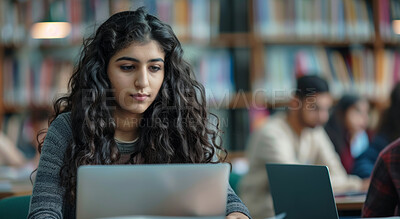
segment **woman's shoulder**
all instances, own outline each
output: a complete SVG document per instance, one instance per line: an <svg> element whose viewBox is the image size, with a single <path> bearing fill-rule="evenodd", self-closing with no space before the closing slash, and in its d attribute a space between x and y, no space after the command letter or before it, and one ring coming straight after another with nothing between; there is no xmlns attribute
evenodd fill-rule
<svg viewBox="0 0 400 219"><path fill-rule="evenodd" d="M383 150L384 148L390 144L389 138L383 133L378 133L372 137L370 143L370 147L371 147L379 152Z"/></svg>
<svg viewBox="0 0 400 219"><path fill-rule="evenodd" d="M43 145L41 157L45 157L42 159L53 158L57 158L62 161L65 151L67 147L71 142L73 138L72 135L72 129L71 122L70 113L62 113L57 116L51 123L47 131Z"/></svg>
<svg viewBox="0 0 400 219"><path fill-rule="evenodd" d="M50 136L54 135L58 137L63 137L63 136L67 137L68 140L70 138L66 136L72 136L71 116L71 114L70 112L67 112L59 114L53 121L52 121L48 130L47 135L51 135Z"/></svg>
<svg viewBox="0 0 400 219"><path fill-rule="evenodd" d="M67 126L71 127L71 112L66 112L58 115L51 123L50 127L54 126L58 127L59 126Z"/></svg>

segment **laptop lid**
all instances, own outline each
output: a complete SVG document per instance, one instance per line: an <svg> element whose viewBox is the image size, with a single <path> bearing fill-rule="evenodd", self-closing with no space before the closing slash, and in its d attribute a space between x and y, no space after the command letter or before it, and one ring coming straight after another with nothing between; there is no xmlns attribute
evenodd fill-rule
<svg viewBox="0 0 400 219"><path fill-rule="evenodd" d="M224 216L226 208L229 170L229 164L170 164L168 165L100 165L82 166L78 168L77 185L77 218L82 219L140 215L145 216Z"/></svg>
<svg viewBox="0 0 400 219"><path fill-rule="evenodd" d="M302 219L307 218L311 219L315 218L318 219L322 218L327 219L337 219L338 217L336 206L331 185L328 168L326 166L283 164L266 164L266 167L269 180L271 194L273 199L275 214L286 213L286 218L293 219Z"/></svg>

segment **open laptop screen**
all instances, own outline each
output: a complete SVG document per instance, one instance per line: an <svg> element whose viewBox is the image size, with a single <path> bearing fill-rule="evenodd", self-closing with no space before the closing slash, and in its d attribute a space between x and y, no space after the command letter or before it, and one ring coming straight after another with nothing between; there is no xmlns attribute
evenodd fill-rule
<svg viewBox="0 0 400 219"><path fill-rule="evenodd" d="M286 213L287 218L292 219L314 218L337 219L338 217L336 206L331 185L328 168L326 166L283 164L266 164L271 193L273 199L275 214Z"/></svg>
<svg viewBox="0 0 400 219"><path fill-rule="evenodd" d="M104 165L83 166L78 169L77 188L77 218L81 219L122 216L145 215L164 216L224 216L226 208L229 170L229 164L170 164L166 165Z"/></svg>

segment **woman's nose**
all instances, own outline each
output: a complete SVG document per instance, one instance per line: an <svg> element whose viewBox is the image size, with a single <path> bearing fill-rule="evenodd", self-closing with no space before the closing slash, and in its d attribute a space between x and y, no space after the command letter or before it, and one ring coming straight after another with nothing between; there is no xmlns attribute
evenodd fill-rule
<svg viewBox="0 0 400 219"><path fill-rule="evenodd" d="M143 68L141 70L137 72L137 77L135 79L135 86L139 88L143 88L149 86L148 75L147 69Z"/></svg>

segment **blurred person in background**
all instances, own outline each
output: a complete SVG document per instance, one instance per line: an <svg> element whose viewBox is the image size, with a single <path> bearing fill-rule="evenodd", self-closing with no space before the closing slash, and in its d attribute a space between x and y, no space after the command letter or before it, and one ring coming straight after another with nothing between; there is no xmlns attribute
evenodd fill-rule
<svg viewBox="0 0 400 219"><path fill-rule="evenodd" d="M381 116L376 133L373 138L367 150L358 157L355 162L353 171L359 176L363 178L367 178L370 177L372 170L380 152L388 145L399 137L400 137L400 82L395 85L392 91L390 97L390 104L388 108L384 110Z"/></svg>
<svg viewBox="0 0 400 219"><path fill-rule="evenodd" d="M25 172L33 171L38 166L40 154L38 152L38 143L45 135L37 136L37 133L48 126L48 119L51 113L47 110L41 109L35 109L24 115L16 115L15 118L8 119L3 126L13 126L3 130L0 135L0 166L7 166L25 169L31 169ZM41 138L37 139L37 137Z"/></svg>
<svg viewBox="0 0 400 219"><path fill-rule="evenodd" d="M369 121L369 104L368 100L357 95L345 94L338 102L336 106L334 107L328 122L325 126L325 129L334 146L336 151L339 155L343 166L346 170L348 174L356 174L353 170L355 159L361 155L368 147L369 141L368 135L366 131Z"/></svg>
<svg viewBox="0 0 400 219"><path fill-rule="evenodd" d="M26 160L23 154L17 147L15 143L7 136L2 132L0 132L0 166L4 166L21 167L26 163Z"/></svg>
<svg viewBox="0 0 400 219"><path fill-rule="evenodd" d="M249 163L249 172L241 179L239 190L240 196L249 209L254 218L262 218L274 216L273 200L271 196L265 164L270 163L297 164L307 164L324 165L328 166L330 172L333 189L336 192L343 192L357 190L366 190L368 184L356 176L348 175L343 167L331 141L322 126L329 120L329 110L332 105L332 98L329 92L329 87L326 81L318 76L302 76L297 81L297 89L295 95L291 98L287 112L273 114L264 125L250 136L249 144L247 146L246 153Z"/></svg>

